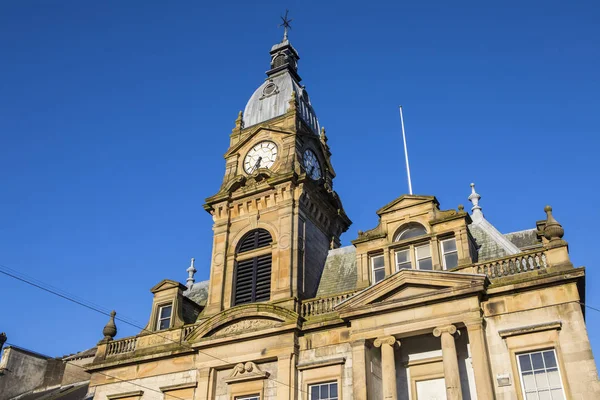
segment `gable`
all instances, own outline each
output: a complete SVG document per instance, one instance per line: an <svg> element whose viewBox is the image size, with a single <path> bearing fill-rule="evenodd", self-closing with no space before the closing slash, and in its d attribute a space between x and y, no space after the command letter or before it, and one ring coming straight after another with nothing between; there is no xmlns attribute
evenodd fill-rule
<svg viewBox="0 0 600 400"><path fill-rule="evenodd" d="M339 312L343 312L358 308L397 303L411 304L420 302L441 301L447 298L471 292L477 292L483 290L489 281L485 275L456 273L457 272L410 270L404 269L367 288L336 307Z"/></svg>
<svg viewBox="0 0 600 400"><path fill-rule="evenodd" d="M399 210L412 207L419 205L428 203L432 203L433 208L439 207L439 203L437 199L433 196L409 195L403 195L398 198L394 200L378 210L376 213L380 215Z"/></svg>
<svg viewBox="0 0 600 400"><path fill-rule="evenodd" d="M284 135L295 133L290 131L282 129L278 127L272 126L265 126L259 125L253 130L246 134L236 143L229 148L225 155L225 159L229 156L238 152L241 148L258 135L263 131L274 134L286 134Z"/></svg>
<svg viewBox="0 0 600 400"><path fill-rule="evenodd" d="M186 290L188 288L187 287L179 282L167 279L164 279L156 285L149 290L153 293L156 293L162 291L170 289L178 288L182 290Z"/></svg>

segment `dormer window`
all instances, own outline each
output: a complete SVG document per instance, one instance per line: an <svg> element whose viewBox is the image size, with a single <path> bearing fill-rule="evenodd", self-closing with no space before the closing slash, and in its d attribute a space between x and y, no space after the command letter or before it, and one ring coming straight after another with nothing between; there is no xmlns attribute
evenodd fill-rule
<svg viewBox="0 0 600 400"><path fill-rule="evenodd" d="M172 309L172 304L160 306L158 310L158 314L156 330L162 330L169 329L171 325Z"/></svg>
<svg viewBox="0 0 600 400"><path fill-rule="evenodd" d="M243 237L238 246L236 253L236 263L234 279L234 296L233 301L234 305L256 302L267 301L270 299L271 286L271 269L272 259L271 248L272 238L268 231L264 229L257 229L250 232Z"/></svg>

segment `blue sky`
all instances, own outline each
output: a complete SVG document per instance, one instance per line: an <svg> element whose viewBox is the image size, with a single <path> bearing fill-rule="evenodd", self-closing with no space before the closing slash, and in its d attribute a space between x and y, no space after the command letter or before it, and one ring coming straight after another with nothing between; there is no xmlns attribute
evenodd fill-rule
<svg viewBox="0 0 600 400"><path fill-rule="evenodd" d="M210 216L202 209L203 199L217 192L224 173L224 154L235 118L268 70L270 46L280 40L279 17L289 7L293 27L289 37L301 56L299 71L322 125L326 127L337 176L334 184L354 225L342 237L344 244L377 224L375 210L407 191L397 105L404 104L414 193L436 195L444 208L468 207L469 183L475 181L485 215L502 233L534 227L548 203L564 227L573 262L587 268L587 303L600 309L600 293L593 289L600 281L597 262L598 172L597 160L600 56L598 52L600 5L594 1L418 2L218 2L207 7L196 1L65 1L3 1L0 6L0 264L144 324L150 315L151 287L166 277L184 282L190 257L196 257L199 279L208 279L212 232ZM108 318L0 275L0 290L3 301L0 331L6 331L11 343L52 355L68 354L95 345ZM600 357L600 313L588 309L586 319L595 354ZM119 322L119 337L135 334L137 330Z"/></svg>

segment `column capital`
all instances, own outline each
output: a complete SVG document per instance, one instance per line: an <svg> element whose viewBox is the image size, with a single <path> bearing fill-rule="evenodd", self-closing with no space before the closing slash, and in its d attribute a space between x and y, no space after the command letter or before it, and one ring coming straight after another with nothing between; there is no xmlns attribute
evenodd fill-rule
<svg viewBox="0 0 600 400"><path fill-rule="evenodd" d="M391 346L394 346L397 342L398 346L400 346L400 342L393 336L386 336L375 339L374 344L374 346L379 348L380 347L384 344Z"/></svg>
<svg viewBox="0 0 600 400"><path fill-rule="evenodd" d="M481 318L470 320L467 321L463 321L468 331L473 331L484 328L483 327L484 321L482 318Z"/></svg>
<svg viewBox="0 0 600 400"><path fill-rule="evenodd" d="M439 337L444 333L449 333L450 335L454 335L457 331L457 329L455 325L449 324L451 325L448 325L437 327L433 330L433 334L435 337Z"/></svg>

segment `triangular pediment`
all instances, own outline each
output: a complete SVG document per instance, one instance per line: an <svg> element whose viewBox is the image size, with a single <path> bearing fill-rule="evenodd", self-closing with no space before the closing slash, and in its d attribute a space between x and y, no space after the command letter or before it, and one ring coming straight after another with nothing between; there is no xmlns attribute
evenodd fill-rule
<svg viewBox="0 0 600 400"><path fill-rule="evenodd" d="M406 269L393 274L382 281L365 289L335 308L341 313L359 308L380 305L398 303L414 303L436 301L441 301L445 298L472 291L476 292L481 290L485 287L487 279L484 275L459 273L442 271L426 271Z"/></svg>
<svg viewBox="0 0 600 400"><path fill-rule="evenodd" d="M167 279L164 279L156 285L149 290L153 293L156 293L165 290L176 288L178 288L182 290L186 290L188 288L187 287L179 282Z"/></svg>
<svg viewBox="0 0 600 400"><path fill-rule="evenodd" d="M403 195L398 198L394 200L378 210L377 213L379 215L385 214L390 212L408 208L416 206L421 204L428 203L432 203L436 208L439 207L439 203L435 196L413 195Z"/></svg>
<svg viewBox="0 0 600 400"><path fill-rule="evenodd" d="M268 131L269 133L286 135L293 134L294 132L280 128L281 127L266 125L258 125L247 134L243 135L239 141L229 148L225 155L227 157L239 151L247 142L251 140L258 135L263 131Z"/></svg>

